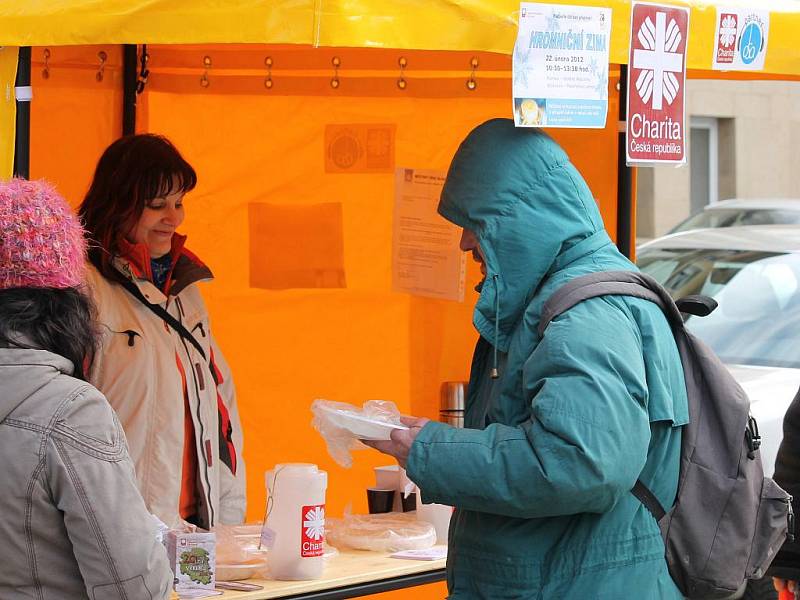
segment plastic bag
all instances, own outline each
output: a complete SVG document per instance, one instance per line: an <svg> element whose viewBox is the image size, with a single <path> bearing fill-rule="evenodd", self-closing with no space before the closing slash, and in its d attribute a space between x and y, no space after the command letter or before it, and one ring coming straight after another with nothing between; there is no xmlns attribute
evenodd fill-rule
<svg viewBox="0 0 800 600"><path fill-rule="evenodd" d="M365 515L345 515L342 519L328 518L326 522L326 537L334 546L382 552L391 552L429 548L436 543L436 532L434 526L428 522L418 521L413 513L385 513Z"/></svg>
<svg viewBox="0 0 800 600"><path fill-rule="evenodd" d="M266 549L259 549L259 545L261 530L261 524L253 524L230 526L219 524L212 529L216 534L217 545L216 550L216 578L221 581L233 581L255 577L268 578Z"/></svg>
<svg viewBox="0 0 800 600"><path fill-rule="evenodd" d="M401 427L400 414L394 402L382 400L372 400L365 402L362 409L350 404L321 399L316 399L312 404L311 409L313 414L312 425L321 435L325 441L330 455L339 465L348 468L352 466L351 450L367 448L354 433L342 427L336 422L338 416L354 414Z"/></svg>
<svg viewBox="0 0 800 600"><path fill-rule="evenodd" d="M216 578L220 581L235 581L251 578L271 579L267 562L268 549L264 546L259 547L261 539L262 523L259 522L233 526L217 525L213 529L217 536L216 559ZM332 558L340 553L336 548L325 543L322 560L326 563Z"/></svg>

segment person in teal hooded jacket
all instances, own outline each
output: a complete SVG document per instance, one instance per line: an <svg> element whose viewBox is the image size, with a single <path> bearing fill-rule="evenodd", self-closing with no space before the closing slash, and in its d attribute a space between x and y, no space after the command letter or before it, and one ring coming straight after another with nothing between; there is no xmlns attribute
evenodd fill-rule
<svg viewBox="0 0 800 600"><path fill-rule="evenodd" d="M668 600L683 598L668 573L664 545L655 519L630 491L639 477L665 507L673 504L677 489L682 425L688 422L687 398L679 355L668 322L656 305L634 297L612 296L586 300L555 319L540 338L536 330L544 302L566 281L591 272L636 269L612 244L588 186L562 149L540 129L517 129L510 120L494 119L479 126L462 142L450 166L438 209L441 216L463 228L462 247L482 263L484 278L472 320L480 335L473 357L463 429L412 417L405 420L410 430L393 432L391 441L369 443L398 459L421 490L422 500L455 506L450 528L447 579L450 599L517 599Z"/></svg>

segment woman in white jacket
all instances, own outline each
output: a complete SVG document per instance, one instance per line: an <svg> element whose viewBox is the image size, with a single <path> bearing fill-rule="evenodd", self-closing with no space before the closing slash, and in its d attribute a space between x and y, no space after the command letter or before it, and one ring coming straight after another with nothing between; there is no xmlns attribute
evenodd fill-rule
<svg viewBox="0 0 800 600"><path fill-rule="evenodd" d="M89 279L101 322L101 345L89 370L89 380L104 393L118 414L127 435L141 493L151 511L171 527L184 520L207 529L219 523L236 524L243 521L245 512L245 485L241 429L231 373L211 333L207 310L196 283L213 279L210 270L184 246L186 237L176 233L184 218L184 195L196 186L196 172L167 139L150 133L124 137L112 144L100 158L89 190L79 210L89 236Z"/></svg>

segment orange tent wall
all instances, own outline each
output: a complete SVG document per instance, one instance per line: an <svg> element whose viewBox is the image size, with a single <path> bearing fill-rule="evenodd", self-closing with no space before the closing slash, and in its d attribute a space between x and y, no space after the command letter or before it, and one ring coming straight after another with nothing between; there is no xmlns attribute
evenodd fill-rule
<svg viewBox="0 0 800 600"><path fill-rule="evenodd" d="M186 244L210 266L217 279L203 287L216 336L231 365L237 385L248 475L248 520L263 519L265 502L264 472L279 462L316 462L329 473L328 515L341 515L348 505L355 512L366 512L366 488L374 482L372 467L389 462L372 450L354 452L354 467L343 469L330 458L321 437L311 427L310 403L317 397L359 404L372 398L393 400L403 412L436 419L441 381L467 379L475 334L470 321L480 273L471 261L467 270L467 294L463 302L434 300L391 291L391 264L394 173L325 173L325 127L330 124L387 124L395 127L395 166L445 170L461 139L477 124L491 117L510 116L510 80L501 78L494 83L501 92L470 95L460 78L452 96L424 97L397 89L374 95L338 95L331 90L327 73L319 93L272 95L265 91L260 73L251 93L219 76L205 89L198 84L199 75L153 71L147 92L140 97L139 128L168 136L196 168L200 182L187 199ZM103 81L96 81L98 47L55 49L44 79L43 48L34 48L31 176L51 179L76 206L86 189L100 151L121 133L120 51L110 46ZM250 287L250 260L268 240L251 238L251 206L266 203L276 210L309 207L307 224L326 235L341 236L346 287L273 290ZM608 124L604 130L552 130L586 178L599 203L612 238L615 234L618 95L612 70ZM341 229L330 233L312 206L321 203L337 203L341 212ZM319 260L320 248L310 243L285 249L296 258ZM284 225L300 236L304 223L289 219ZM280 251L258 261L283 261ZM433 597L443 597L442 585L431 586ZM354 50L368 63L370 54ZM348 50L341 50L342 61L348 61ZM369 90L369 77L359 83Z"/></svg>
<svg viewBox="0 0 800 600"><path fill-rule="evenodd" d="M98 158L108 144L121 135L122 109L121 46L88 46L87 47L33 48L31 81L34 96L31 105L31 178L45 178L55 184L59 191L76 207L86 191ZM106 63L99 78L100 52L106 53ZM45 60L45 51L51 54Z"/></svg>

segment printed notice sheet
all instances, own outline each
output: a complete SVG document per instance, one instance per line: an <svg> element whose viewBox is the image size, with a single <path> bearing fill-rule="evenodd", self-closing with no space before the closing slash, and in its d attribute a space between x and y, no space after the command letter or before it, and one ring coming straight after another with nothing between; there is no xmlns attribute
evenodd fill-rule
<svg viewBox="0 0 800 600"><path fill-rule="evenodd" d="M531 3L523 2L520 6L519 28L513 56L513 105L515 125L523 127L543 127L601 128L605 126L608 103L608 73L611 20L611 9L590 7Z"/></svg>
<svg viewBox="0 0 800 600"><path fill-rule="evenodd" d="M436 210L445 178L445 173L429 170L400 168L396 170L392 273L393 290L433 298L462 301L464 297L465 275L465 255L459 248L461 228L445 220Z"/></svg>

